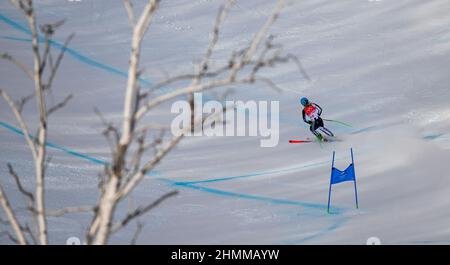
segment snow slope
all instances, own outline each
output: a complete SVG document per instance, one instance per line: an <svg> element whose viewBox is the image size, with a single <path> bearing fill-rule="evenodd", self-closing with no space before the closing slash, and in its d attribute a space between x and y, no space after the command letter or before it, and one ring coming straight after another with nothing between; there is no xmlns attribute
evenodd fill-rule
<svg viewBox="0 0 450 265"><path fill-rule="evenodd" d="M450 2L446 0L386 0L382 1L350 0L342 1L306 0L291 2L272 29L277 41L285 45L285 51L298 55L311 78L311 83L304 80L293 65L285 65L264 74L273 78L283 89L283 93L277 93L268 88L235 87L234 99L280 100L280 144L274 148L260 148L258 137L186 138L133 193L133 204L147 202L172 189L180 189L180 194L141 219L145 224L139 244L364 244L370 236L379 237L383 244L450 244L450 173L450 106L449 74L450 58ZM71 33L76 33L55 83L54 102L70 93L75 95L74 101L50 119L51 162L47 178L47 205L52 209L68 206L90 204L96 200L97 176L108 157L108 147L101 134L102 127L93 110L96 106L110 119L117 120L121 113L130 39L129 25L121 1L85 0L78 2L45 0L36 1L40 24L67 18L64 30L57 33L55 46ZM223 1L189 0L163 1L145 40L142 63L145 69L142 84L146 86L163 78L166 71L173 75L192 71L192 64L202 57L218 8ZM7 172L6 163L11 162L23 177L27 187L33 185L33 166L23 139L13 130L14 120L5 103L0 100L0 180L13 202L25 205ZM238 0L227 20L214 56L215 61L226 60L231 51L244 45L269 14L275 1ZM326 124L345 141L321 145L315 144L293 145L286 142L293 136L309 136L308 128L302 123L297 103L300 96L307 96L325 108L323 117L349 122L352 128L333 123ZM30 62L29 37L23 18L6 0L0 3L0 48L20 59ZM337 167L345 168L350 161L349 147L354 148L360 205L359 211L354 208L352 183L345 183L333 187L333 214L326 213L331 154L337 152ZM83 237L90 217L87 213L49 219L51 244L64 244L69 236ZM33 84L6 61L0 61L1 87L16 97L26 94ZM129 243L135 228L134 223L112 238L111 243ZM165 105L149 118L171 122L170 105ZM34 105L25 110L26 118L34 125ZM127 206L122 205L117 218L126 214ZM25 217L26 211L19 206L18 214ZM8 243L6 238L0 236L0 243Z"/></svg>

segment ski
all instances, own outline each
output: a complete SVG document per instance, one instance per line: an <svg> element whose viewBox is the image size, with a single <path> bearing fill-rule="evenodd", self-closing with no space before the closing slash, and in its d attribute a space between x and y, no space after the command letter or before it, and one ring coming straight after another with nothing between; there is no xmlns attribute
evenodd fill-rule
<svg viewBox="0 0 450 265"><path fill-rule="evenodd" d="M323 136L323 142L333 142L342 141L342 139L335 136Z"/></svg>
<svg viewBox="0 0 450 265"><path fill-rule="evenodd" d="M315 141L312 140L297 140L291 139L293 140L289 140L289 143L310 143Z"/></svg>
<svg viewBox="0 0 450 265"><path fill-rule="evenodd" d="M290 138L289 143L306 143L319 142L317 143L329 142L342 141L342 140L336 137L327 136L323 136L323 138L321 139L313 139L309 138L303 139L291 139ZM296 138L295 136L294 138Z"/></svg>

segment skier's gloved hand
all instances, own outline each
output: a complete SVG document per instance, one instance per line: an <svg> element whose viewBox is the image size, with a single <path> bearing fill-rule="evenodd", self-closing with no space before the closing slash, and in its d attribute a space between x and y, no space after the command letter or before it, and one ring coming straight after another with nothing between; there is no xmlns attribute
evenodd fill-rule
<svg viewBox="0 0 450 265"><path fill-rule="evenodd" d="M308 124L312 124L312 121L307 121Z"/></svg>

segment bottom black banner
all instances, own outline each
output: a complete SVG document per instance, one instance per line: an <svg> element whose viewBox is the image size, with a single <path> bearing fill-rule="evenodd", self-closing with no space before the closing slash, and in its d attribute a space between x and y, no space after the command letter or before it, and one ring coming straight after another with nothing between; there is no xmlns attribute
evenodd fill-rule
<svg viewBox="0 0 450 265"><path fill-rule="evenodd" d="M60 264L72 263L81 264L98 260L103 264L110 261L118 263L161 264L276 264L309 263L313 261L328 262L362 263L369 262L383 262L392 261L392 258L398 258L402 261L426 259L450 258L450 246L323 246L293 246L263 245L259 246L237 245L221 245L201 246L183 245L175 246L171 245L133 246L30 246L26 247L16 246L0 246L0 254L3 260L10 258L16 262L23 258L34 260L39 260L41 264L55 263Z"/></svg>

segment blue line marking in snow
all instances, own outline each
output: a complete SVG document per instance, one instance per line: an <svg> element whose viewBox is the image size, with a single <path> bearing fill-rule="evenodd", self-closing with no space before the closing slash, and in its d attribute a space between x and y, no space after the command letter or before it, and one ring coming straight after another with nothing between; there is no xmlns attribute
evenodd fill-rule
<svg viewBox="0 0 450 265"><path fill-rule="evenodd" d="M283 242L283 243L288 244L301 244L305 243L305 242L319 237L335 230L345 223L347 220L348 222L348 218L343 218L345 219L337 220L336 222L329 226L323 229L318 232L311 235L297 240L288 240Z"/></svg>
<svg viewBox="0 0 450 265"><path fill-rule="evenodd" d="M8 24L13 27L13 28L17 30L25 33L29 35L33 34L32 33L28 28L12 20L5 16L0 13L0 20Z"/></svg>
<svg viewBox="0 0 450 265"><path fill-rule="evenodd" d="M353 131L349 134L358 134L364 132L365 132L376 129L379 127L377 126L368 126L370 127L361 128Z"/></svg>
<svg viewBox="0 0 450 265"><path fill-rule="evenodd" d="M109 163L104 160L93 157L76 151L70 149L66 147L49 142L47 142L46 145L47 146L54 149L58 150L73 156L86 160L96 164L102 165L106 165ZM24 136L24 133L18 128L10 124L0 121L0 126L5 128L14 133L21 136ZM149 176L159 176L159 175L158 171L153 171L146 174ZM32 138L35 138L30 134L29 136Z"/></svg>
<svg viewBox="0 0 450 265"><path fill-rule="evenodd" d="M217 178L202 180L195 181L177 182L175 183L176 185L193 184L209 183L214 182L219 182L237 179L244 178L273 174L285 173L288 172L295 171L299 169L313 167L327 164L331 163L328 161L320 161L322 162L317 162L305 165L287 168L275 170L261 172L251 173L241 175L226 177ZM343 159L336 159L336 161L341 160Z"/></svg>
<svg viewBox="0 0 450 265"><path fill-rule="evenodd" d="M1 39L10 40L24 42L31 42L31 39L27 38L14 37L8 36L0 36Z"/></svg>
<svg viewBox="0 0 450 265"><path fill-rule="evenodd" d="M280 204L301 206L306 208L310 208L318 210L326 210L328 205L322 204L310 203L306 202L296 201L284 199L280 199L262 196L226 191L218 189L201 186L197 186L193 184L189 183L184 183L178 182L163 178L160 178L160 180L168 183L175 186L184 187L190 188L206 192L218 195L233 197L247 199L262 201L274 204ZM334 206L333 210L338 214L342 212L342 209L336 208Z"/></svg>
<svg viewBox="0 0 450 265"><path fill-rule="evenodd" d="M443 135L445 134L440 133L436 133L438 134L432 134L423 136L423 139L428 140L434 140L439 138Z"/></svg>
<svg viewBox="0 0 450 265"><path fill-rule="evenodd" d="M50 45L61 50L63 50L70 55L76 59L87 64L92 66L106 71L123 77L128 77L128 73L119 69L113 67L99 62L88 57L69 47L64 47L64 44L57 42L53 40L49 40ZM11 26L15 29L30 35L32 34L30 30L26 27L21 25L18 23L8 18L0 13L0 20ZM32 40L29 39L3 36L2 35L2 39L30 42ZM149 81L139 77L139 81L146 86L150 86L152 83ZM39 37L39 41L44 41L43 37Z"/></svg>
<svg viewBox="0 0 450 265"><path fill-rule="evenodd" d="M232 180L236 179L252 177L256 176L265 175L268 173L266 172L263 172L259 173L251 173L242 175L227 177L216 178L203 180L193 181L180 182L176 182L173 184L178 185L183 185L198 184L205 183L218 182ZM277 173L279 172L275 172L273 173Z"/></svg>
<svg viewBox="0 0 450 265"><path fill-rule="evenodd" d="M59 150L74 156L87 160L96 164L106 165L107 163L106 161L89 156L69 149L65 147L49 142L47 142L46 145L47 146L57 150ZM11 125L4 122L0 121L0 126L1 126L19 135L24 136L24 133L19 129ZM30 137L34 137L31 134Z"/></svg>

